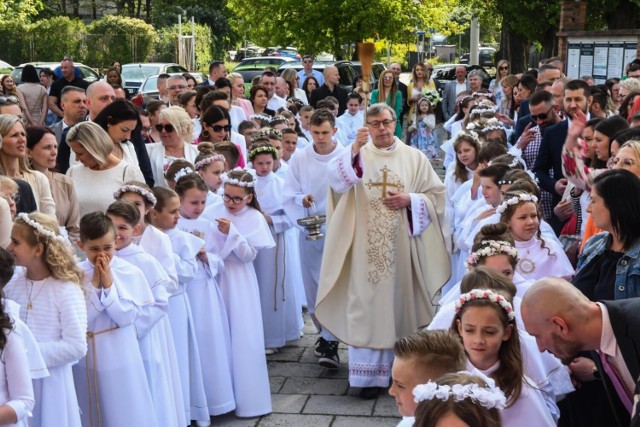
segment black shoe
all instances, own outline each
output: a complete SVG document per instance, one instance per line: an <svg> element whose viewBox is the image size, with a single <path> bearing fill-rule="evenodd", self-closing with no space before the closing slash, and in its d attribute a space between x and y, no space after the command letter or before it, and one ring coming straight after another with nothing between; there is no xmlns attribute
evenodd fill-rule
<svg viewBox="0 0 640 427"><path fill-rule="evenodd" d="M374 399L379 396L380 391L380 387L365 387L361 389L360 394L359 394L362 399L366 400L370 400Z"/></svg>
<svg viewBox="0 0 640 427"><path fill-rule="evenodd" d="M339 341L327 341L327 348L324 354L319 358L318 363L322 366L331 369L337 369L340 364L340 360L338 354L338 349Z"/></svg>
<svg viewBox="0 0 640 427"><path fill-rule="evenodd" d="M320 357L324 355L328 348L329 342L322 337L319 337L315 344L314 355L318 357Z"/></svg>

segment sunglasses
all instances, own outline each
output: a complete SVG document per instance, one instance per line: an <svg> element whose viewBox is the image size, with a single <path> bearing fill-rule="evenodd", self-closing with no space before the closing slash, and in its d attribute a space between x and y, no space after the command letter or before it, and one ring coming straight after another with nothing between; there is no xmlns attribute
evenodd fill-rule
<svg viewBox="0 0 640 427"><path fill-rule="evenodd" d="M508 66L502 66L498 68L500 69L498 70L508 70Z"/></svg>
<svg viewBox="0 0 640 427"><path fill-rule="evenodd" d="M386 75L388 76L384 76L383 79L384 80L393 80L394 78L394 76L392 76Z"/></svg>
<svg viewBox="0 0 640 427"><path fill-rule="evenodd" d="M214 125L210 127L212 128L212 130L217 133L223 131L228 132L232 129L231 125L222 126L220 125Z"/></svg>
<svg viewBox="0 0 640 427"><path fill-rule="evenodd" d="M531 114L530 116L533 121L542 120L546 119L553 108L553 106L551 106L551 108L546 112L542 114L534 115L536 114Z"/></svg>
<svg viewBox="0 0 640 427"><path fill-rule="evenodd" d="M160 133L164 130L168 133L170 133L174 132L175 129L173 125L171 124L161 125L163 124L156 124L155 127L156 131Z"/></svg>
<svg viewBox="0 0 640 427"><path fill-rule="evenodd" d="M0 96L0 105L11 104L17 104L19 103L19 99L15 96Z"/></svg>

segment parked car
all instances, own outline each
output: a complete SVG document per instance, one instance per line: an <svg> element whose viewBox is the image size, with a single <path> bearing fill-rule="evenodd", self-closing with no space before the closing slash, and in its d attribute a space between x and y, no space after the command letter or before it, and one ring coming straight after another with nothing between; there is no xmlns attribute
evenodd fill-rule
<svg viewBox="0 0 640 427"><path fill-rule="evenodd" d="M353 88L353 81L357 74L353 64L349 61L336 61L324 62L316 61L313 65L313 69L318 71L323 72L326 66L332 65L337 67L340 77L339 85L350 92ZM293 68L299 71L303 69L302 63L296 62L289 62L280 66L277 73L282 74L283 69Z"/></svg>
<svg viewBox="0 0 640 427"><path fill-rule="evenodd" d="M459 66L463 66L467 69L467 73L472 70L477 69L481 71L483 75L483 79L482 88L488 89L492 78L483 67L478 65L458 64L446 64L442 65L436 65L432 74L432 78L434 81L437 88L442 92L446 83L449 81L455 80L455 68Z"/></svg>
<svg viewBox="0 0 640 427"><path fill-rule="evenodd" d="M481 47L479 50L479 65L490 68L495 67L495 59L496 49L489 47ZM465 53L460 56L460 64L469 64L469 59L470 55L469 53Z"/></svg>
<svg viewBox="0 0 640 427"><path fill-rule="evenodd" d="M7 75L5 74L10 74L14 69L15 68L8 63L0 60L0 76Z"/></svg>
<svg viewBox="0 0 640 427"><path fill-rule="evenodd" d="M11 75L16 85L21 84L22 69L29 64L34 66L39 75L40 70L47 68L54 72L54 78L58 78L62 75L56 75L55 70L60 66L60 62L48 63L30 62L21 64L11 71ZM92 83L100 79L100 75L93 69L81 63L76 62L74 64L77 71L86 82Z"/></svg>
<svg viewBox="0 0 640 427"><path fill-rule="evenodd" d="M153 75L147 77L140 86L138 92L140 94L145 98L151 98L158 99L157 80L159 75ZM197 84L200 84L206 80L206 77L202 73L190 72L190 73L196 80ZM168 73L171 75L180 75L183 73Z"/></svg>
<svg viewBox="0 0 640 427"><path fill-rule="evenodd" d="M267 47L261 55L266 56L287 57L292 58L298 61L301 61L301 55L298 53L296 48L290 47Z"/></svg>
<svg viewBox="0 0 640 427"><path fill-rule="evenodd" d="M189 71L184 67L175 63L131 63L122 65L122 76L125 83L125 87L133 97L136 95L143 81L150 76L166 73L170 74L175 73L181 73Z"/></svg>
<svg viewBox="0 0 640 427"><path fill-rule="evenodd" d="M246 49L241 49L235 52L233 56L230 55L232 60L239 62L246 58L251 58L261 56L262 52L260 48L254 47L249 47ZM231 50L229 53L231 54Z"/></svg>
<svg viewBox="0 0 640 427"><path fill-rule="evenodd" d="M379 62L375 62L372 64L371 81L371 85L372 89L377 88L379 78L382 72L387 69L383 63ZM358 75L362 75L361 64L359 61L352 61L353 66L356 71Z"/></svg>
<svg viewBox="0 0 640 427"><path fill-rule="evenodd" d="M287 57L267 56L259 56L261 57L247 58L243 59L239 64L234 67L232 71L241 74L245 83L247 90L250 88L252 79L257 75L260 75L266 67L273 67L277 70L282 64L289 63L299 63L295 59Z"/></svg>

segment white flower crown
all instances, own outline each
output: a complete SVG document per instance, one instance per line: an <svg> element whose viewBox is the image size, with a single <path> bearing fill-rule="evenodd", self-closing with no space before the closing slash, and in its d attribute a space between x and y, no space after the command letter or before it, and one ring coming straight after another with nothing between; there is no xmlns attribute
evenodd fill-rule
<svg viewBox="0 0 640 427"><path fill-rule="evenodd" d="M505 241L488 240L484 240L480 243L484 246L469 255L465 261L465 266L468 270L472 266L477 264L482 258L484 258L500 254L505 254L513 258L518 262L518 252L516 247Z"/></svg>
<svg viewBox="0 0 640 427"><path fill-rule="evenodd" d="M27 213L22 212L16 215L28 225L37 231L42 235L46 237L57 241L61 244L66 245L67 241L63 236L59 235L54 232L50 230L45 228L43 225L29 217Z"/></svg>
<svg viewBox="0 0 640 427"><path fill-rule="evenodd" d="M252 114L251 116L250 114L250 119L255 119L264 120L270 123L272 123L271 122L273 118L271 116L264 114Z"/></svg>
<svg viewBox="0 0 640 427"><path fill-rule="evenodd" d="M471 138L472 139L477 143L481 145L481 142L479 138L478 133L472 130L470 130L475 128L476 127L472 123L467 126L466 130L460 131L456 137L456 141L459 137L464 136L466 136ZM469 125L471 125L474 127L469 127Z"/></svg>
<svg viewBox="0 0 640 427"><path fill-rule="evenodd" d="M499 130L504 131L506 135L506 128L503 126L499 124L491 124L489 125L484 127L482 131L484 132L482 133L487 133L492 131ZM494 119L489 119L492 120Z"/></svg>
<svg viewBox="0 0 640 427"><path fill-rule="evenodd" d="M195 167L196 171L197 171L203 168L209 164L218 161L226 162L226 158L223 155L219 154L215 154L215 155L210 156L203 159L195 163Z"/></svg>
<svg viewBox="0 0 640 427"><path fill-rule="evenodd" d="M157 201L155 196L149 191L139 186L135 185L122 185L115 191L113 195L114 199L118 199L123 193L130 192L134 192L139 194L154 207Z"/></svg>
<svg viewBox="0 0 640 427"><path fill-rule="evenodd" d="M176 172L174 176L174 180L176 183L180 180L179 179L190 174L194 173L194 171L189 167L185 167Z"/></svg>
<svg viewBox="0 0 640 427"><path fill-rule="evenodd" d="M228 184L241 187L247 187L251 188L255 186L256 181L254 176L249 173L250 176L252 176L252 181L242 181L238 179L234 178L229 178L228 173L221 174L221 180L224 184ZM232 170L236 171L240 171L247 172L243 169L238 167Z"/></svg>
<svg viewBox="0 0 640 427"><path fill-rule="evenodd" d="M445 401L452 397L454 402L459 402L465 399L470 399L474 402L487 409L503 409L506 404L506 398L503 392L494 385L493 381L487 383L488 385L484 387L474 383L470 384L439 385L432 381L427 382L429 383L418 385L413 389L414 401L417 403L427 400L439 399ZM476 374L467 373L471 376Z"/></svg>
<svg viewBox="0 0 640 427"><path fill-rule="evenodd" d="M463 306L470 301L475 300L487 299L492 302L498 304L506 313L509 321L513 321L515 318L515 313L511 304L501 295L489 289L474 289L469 292L461 295L455 304L455 312L458 314Z"/></svg>
<svg viewBox="0 0 640 427"><path fill-rule="evenodd" d="M253 158L259 154L270 154L273 156L278 157L278 153L275 147L271 146L260 146L253 149L249 152L248 158L252 161Z"/></svg>
<svg viewBox="0 0 640 427"><path fill-rule="evenodd" d="M512 197L502 202L496 209L496 213L501 214L505 212L508 206L512 206L517 204L521 202L531 202L538 203L538 198L534 195L524 193L517 196Z"/></svg>

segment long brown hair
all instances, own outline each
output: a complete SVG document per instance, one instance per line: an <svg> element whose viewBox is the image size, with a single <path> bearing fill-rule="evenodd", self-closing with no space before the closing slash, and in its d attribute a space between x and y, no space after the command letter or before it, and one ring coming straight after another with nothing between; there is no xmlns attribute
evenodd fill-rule
<svg viewBox="0 0 640 427"><path fill-rule="evenodd" d="M469 144L475 149L476 163L481 147L480 142L469 135L463 133L459 133L453 145L456 156L456 163L455 168L453 173L455 180L464 183L469 179L469 174L465 165L458 159L457 154L457 148L464 142Z"/></svg>
<svg viewBox="0 0 640 427"><path fill-rule="evenodd" d="M518 330L515 320L509 320L507 313L500 305L487 298L478 298L466 302L455 315L450 328L452 332L460 336L458 327L462 317L469 307L491 307L495 309L502 324L505 329L512 325L511 335L507 340L502 342L498 353L499 367L491 376L499 387L507 397L507 407L513 405L521 395L524 378L524 371L520 341ZM509 293L502 290L497 290L509 303L513 304L513 298Z"/></svg>
<svg viewBox="0 0 640 427"><path fill-rule="evenodd" d="M384 86L384 77L386 74L390 74L392 78L392 84L389 89L390 93L390 105L393 109L395 105L396 94L398 90L397 85L395 78L390 70L386 70L381 73L378 83L378 102L386 103L387 94L386 90Z"/></svg>

